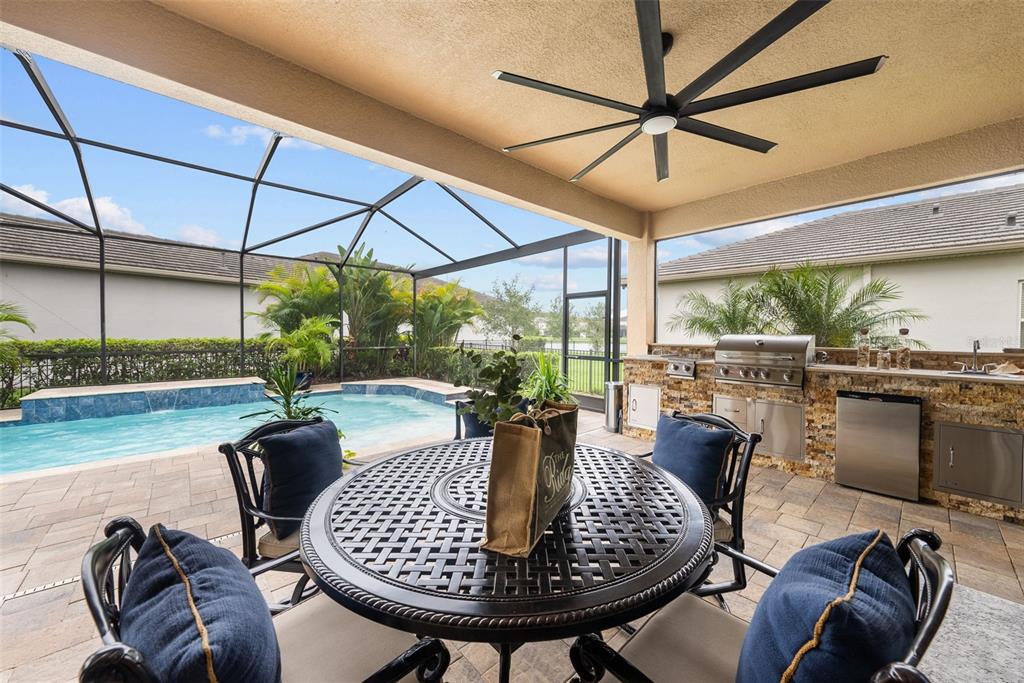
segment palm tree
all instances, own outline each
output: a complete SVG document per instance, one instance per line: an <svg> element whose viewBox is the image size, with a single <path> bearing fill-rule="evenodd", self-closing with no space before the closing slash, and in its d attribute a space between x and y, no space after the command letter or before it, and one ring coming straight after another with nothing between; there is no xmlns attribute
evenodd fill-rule
<svg viewBox="0 0 1024 683"><path fill-rule="evenodd" d="M758 282L759 298L781 332L791 334L814 334L818 346L841 347L853 347L858 329L869 328L876 343L892 342L893 336L892 329L914 321L924 320L928 317L916 309L904 308L888 309L885 305L899 300L902 294L896 284L883 278L873 279L858 288L854 288L855 278L835 265L820 266L804 263L791 270L774 268L765 273ZM913 344L924 347L923 343L912 339Z"/></svg>
<svg viewBox="0 0 1024 683"><path fill-rule="evenodd" d="M484 311L470 292L461 287L456 281L444 284L425 287L418 292L414 321L415 337L414 341L418 353L422 354L428 349L440 346L450 346L455 345L459 331ZM411 290L407 287L401 290L401 297L407 301L411 310Z"/></svg>
<svg viewBox="0 0 1024 683"><path fill-rule="evenodd" d="M760 298L757 285L746 286L730 280L720 291L718 300L714 300L703 293L695 291L688 292L681 297L677 305L677 312L670 317L669 330L684 330L690 334L710 337L716 339L727 334L748 334L774 332L771 322L764 316L763 303Z"/></svg>
<svg viewBox="0 0 1024 683"><path fill-rule="evenodd" d="M269 280L258 285L254 289L259 303L270 301L262 312L249 313L272 323L283 333L291 332L297 329L305 318L320 316L337 316L339 306L337 281L331 270L323 266L314 267L300 262L290 270L280 265L269 271Z"/></svg>
<svg viewBox="0 0 1024 683"><path fill-rule="evenodd" d="M369 352L361 353L356 358L368 359L370 364L369 371L376 373L383 372L391 355L387 347L398 346L400 325L409 319L411 312L409 304L398 293L399 288L390 273L371 269L377 264L372 249L364 250L362 245L350 255L341 278L344 313L348 327L348 335L354 346L373 349ZM330 265L330 271L337 280L339 265ZM338 246L339 258L344 262L346 253L345 248Z"/></svg>
<svg viewBox="0 0 1024 683"><path fill-rule="evenodd" d="M290 366L294 365L300 371L318 372L330 363L334 344L331 337L338 326L338 318L327 316L313 316L308 318L304 318L295 330L281 333L280 337L269 339L268 344L271 348L282 348L284 361Z"/></svg>
<svg viewBox="0 0 1024 683"><path fill-rule="evenodd" d="M16 338L13 332L8 328L9 324L21 325L34 332L35 328L26 315L21 307L13 303L0 301L0 365L11 367L17 367L21 362L17 347L12 343ZM3 391L5 395L2 405L6 405L8 393L6 386Z"/></svg>
<svg viewBox="0 0 1024 683"><path fill-rule="evenodd" d="M8 324L15 324L23 326L34 332L35 328L26 315L21 307L16 304L9 302L0 301L0 340L8 341L16 338L12 332L7 327Z"/></svg>

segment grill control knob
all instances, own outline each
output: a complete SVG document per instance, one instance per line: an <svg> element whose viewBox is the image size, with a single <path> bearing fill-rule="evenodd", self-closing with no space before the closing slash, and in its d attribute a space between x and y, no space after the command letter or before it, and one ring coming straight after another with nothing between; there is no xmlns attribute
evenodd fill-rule
<svg viewBox="0 0 1024 683"><path fill-rule="evenodd" d="M750 369L744 368L739 371L739 373L741 378L747 378L751 373Z"/></svg>
<svg viewBox="0 0 1024 683"><path fill-rule="evenodd" d="M757 377L763 380L765 380L769 378L769 371L765 369L762 369L757 372Z"/></svg>
<svg viewBox="0 0 1024 683"><path fill-rule="evenodd" d="M793 378L793 373L790 371L784 371L782 377L784 381L788 382L792 380Z"/></svg>
<svg viewBox="0 0 1024 683"><path fill-rule="evenodd" d="M718 370L719 374L723 376L727 376L729 373L729 369L726 367L720 367Z"/></svg>

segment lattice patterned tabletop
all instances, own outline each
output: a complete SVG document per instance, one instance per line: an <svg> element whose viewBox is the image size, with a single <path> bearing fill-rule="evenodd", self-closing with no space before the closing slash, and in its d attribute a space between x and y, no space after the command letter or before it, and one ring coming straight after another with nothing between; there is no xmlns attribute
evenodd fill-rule
<svg viewBox="0 0 1024 683"><path fill-rule="evenodd" d="M483 535L491 439L471 439L438 444L403 453L350 474L325 490L308 512L301 534L302 553L322 590L340 603L374 620L418 634L487 642L519 642L568 637L613 626L649 613L690 588L703 578L712 561L712 526L706 509L684 484L654 465L625 454L593 446L576 445L574 486L569 501L528 558L511 558L478 548Z"/></svg>

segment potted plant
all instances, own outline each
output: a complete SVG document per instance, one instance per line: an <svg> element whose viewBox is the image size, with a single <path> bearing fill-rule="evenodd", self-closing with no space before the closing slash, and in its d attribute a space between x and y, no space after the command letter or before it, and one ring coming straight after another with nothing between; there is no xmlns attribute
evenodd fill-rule
<svg viewBox="0 0 1024 683"><path fill-rule="evenodd" d="M272 408L242 416L240 420L264 415L274 420L308 420L322 415L326 412L337 412L320 405L311 405L306 402L311 393L301 387L299 373L294 364L288 363L272 367L269 377L266 396L276 405Z"/></svg>
<svg viewBox="0 0 1024 683"><path fill-rule="evenodd" d="M297 329L288 332L282 332L280 336L269 341L269 347L283 349L283 359L285 363L296 368L298 388L307 388L312 384L315 374L330 363L334 346L332 337L338 323L337 319L330 316L312 316L303 319Z"/></svg>
<svg viewBox="0 0 1024 683"><path fill-rule="evenodd" d="M553 357L542 352L535 355L534 367L523 383L522 390L523 396L531 402L541 404L545 401L550 401L567 404L577 402L570 390L567 377L562 373Z"/></svg>
<svg viewBox="0 0 1024 683"><path fill-rule="evenodd" d="M467 401L460 409L467 437L490 436L497 422L508 419L521 410L520 405L523 399L520 387L522 380L522 362L515 348L495 352L488 359L479 351L460 346L458 353L467 359L470 372L476 376L475 387L466 392ZM520 338L515 336L513 342Z"/></svg>

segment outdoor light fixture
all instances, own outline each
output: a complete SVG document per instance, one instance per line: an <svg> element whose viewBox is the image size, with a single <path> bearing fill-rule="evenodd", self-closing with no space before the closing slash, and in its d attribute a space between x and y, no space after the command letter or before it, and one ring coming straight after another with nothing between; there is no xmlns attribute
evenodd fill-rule
<svg viewBox="0 0 1024 683"><path fill-rule="evenodd" d="M672 114L666 113L664 114L657 114L645 119L641 124L641 131L649 135L657 135L666 133L675 128L679 118Z"/></svg>
<svg viewBox="0 0 1024 683"><path fill-rule="evenodd" d="M662 181L669 177L667 134L674 129L762 153L768 153L777 143L697 119L693 116L873 74L881 68L887 57L880 56L702 99L697 99L827 4L828 0L798 0L676 94L666 92L664 58L673 47L673 34L661 31L660 3L656 0L635 0L635 4L648 100L639 106L571 89L498 70L491 74L496 79L632 114L634 118L502 148L507 152L625 127L633 127L631 132L570 179L576 182L643 133L652 136L657 180Z"/></svg>

